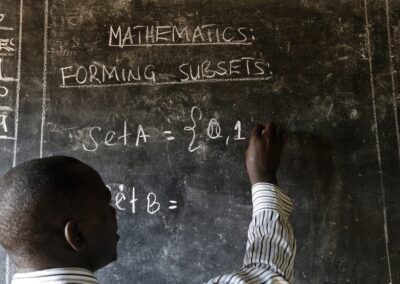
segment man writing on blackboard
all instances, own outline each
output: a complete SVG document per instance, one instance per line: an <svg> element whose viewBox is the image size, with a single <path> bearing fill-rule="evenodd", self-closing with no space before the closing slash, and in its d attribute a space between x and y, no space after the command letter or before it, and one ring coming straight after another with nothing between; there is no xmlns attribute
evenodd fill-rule
<svg viewBox="0 0 400 284"><path fill-rule="evenodd" d="M73 158L56 156L26 162L8 171L0 180L0 243L6 250L18 268L18 273L13 276L12 284L39 284L44 283L67 284L77 283L81 284L100 283L92 273L116 259L116 248L119 237L117 233L116 210L110 205L111 195L98 173L87 165ZM288 283L292 281L292 271L296 247L292 229L288 221L292 205L290 199L278 188L276 175L282 150L286 137L281 128L269 123L265 126L257 126L252 132L249 146L246 152L246 166L252 186L253 218L249 226L247 246L243 266L237 271L211 279L206 283Z"/></svg>

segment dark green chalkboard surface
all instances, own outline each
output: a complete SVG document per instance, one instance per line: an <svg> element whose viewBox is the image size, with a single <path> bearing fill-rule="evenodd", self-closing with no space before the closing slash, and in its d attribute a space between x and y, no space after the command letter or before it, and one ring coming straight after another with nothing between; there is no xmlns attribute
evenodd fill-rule
<svg viewBox="0 0 400 284"><path fill-rule="evenodd" d="M283 157L279 178L281 187L293 198L295 206L291 219L298 243L298 254L295 266L295 283L400 283L400 151L399 110L400 2L392 0L254 0L238 1L216 0L45 0L31 1L1 0L0 8L0 173L27 159L58 154L76 157L96 168L112 192L118 215L121 238L118 261L97 273L102 283L198 283L239 267L243 259L248 225L251 219L250 187L243 160L249 133L254 124L270 120L284 126L290 135ZM15 270L5 252L0 251L0 283L8 284Z"/></svg>

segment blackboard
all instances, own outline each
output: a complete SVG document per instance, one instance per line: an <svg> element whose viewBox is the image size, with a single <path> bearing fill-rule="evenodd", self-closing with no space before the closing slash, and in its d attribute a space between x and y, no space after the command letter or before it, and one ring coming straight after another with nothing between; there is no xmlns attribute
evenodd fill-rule
<svg viewBox="0 0 400 284"><path fill-rule="evenodd" d="M298 254L295 265L295 283L400 283L400 213L400 159L399 108L400 3L392 0L332 0L236 1L214 0L128 1L60 0L20 1L1 0L0 7L0 129L1 173L21 162L32 158L60 154L76 157L96 168L112 191L122 237L119 246L119 260L97 273L102 283L198 283L242 265L248 225L251 219L250 187L244 167L244 153L252 125L271 119L285 127L290 137L284 152L279 177L281 187L293 198L295 206L291 219L298 243ZM8 284L15 269L3 250L0 254L0 282Z"/></svg>

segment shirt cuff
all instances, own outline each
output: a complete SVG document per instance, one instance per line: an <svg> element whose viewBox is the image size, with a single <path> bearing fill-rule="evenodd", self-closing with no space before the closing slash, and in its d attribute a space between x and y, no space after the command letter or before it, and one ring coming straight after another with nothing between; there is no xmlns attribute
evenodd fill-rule
<svg viewBox="0 0 400 284"><path fill-rule="evenodd" d="M274 210L287 219L292 211L293 205L292 201L286 194L282 192L280 188L274 184L261 182L253 185L252 190L253 212L253 217L259 212L263 210Z"/></svg>

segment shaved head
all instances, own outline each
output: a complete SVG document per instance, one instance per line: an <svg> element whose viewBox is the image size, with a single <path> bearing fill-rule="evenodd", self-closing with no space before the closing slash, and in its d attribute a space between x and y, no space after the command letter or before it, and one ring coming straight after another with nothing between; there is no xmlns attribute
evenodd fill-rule
<svg viewBox="0 0 400 284"><path fill-rule="evenodd" d="M108 225L108 231L115 228L115 212L110 214L109 202L111 201L110 194L97 172L89 166L74 158L62 156L55 156L46 158L31 160L9 170L0 180L0 243L18 266L26 266L25 262L33 259L46 260L45 267L52 266L51 262L57 267L58 258L64 253L69 257L73 255L84 259L89 269L100 265L90 263L93 254L97 254L97 258L104 252L90 251L90 244L96 241L91 235L91 231L98 230L93 224L101 224L106 221L113 225ZM74 237L71 242L67 241L65 235L65 224L73 219L74 226L80 230L76 232L78 240L82 235L82 241L85 245L83 252L75 248ZM113 213L114 221L108 221ZM97 212L95 216L92 212Z"/></svg>
<svg viewBox="0 0 400 284"><path fill-rule="evenodd" d="M0 180L0 244L8 251L16 254L37 253L40 247L52 241L53 231L52 220L60 218L67 217L72 212L71 208L76 190L70 184L73 180L70 175L72 168L83 163L75 159L61 156L32 160L22 164L8 171Z"/></svg>

